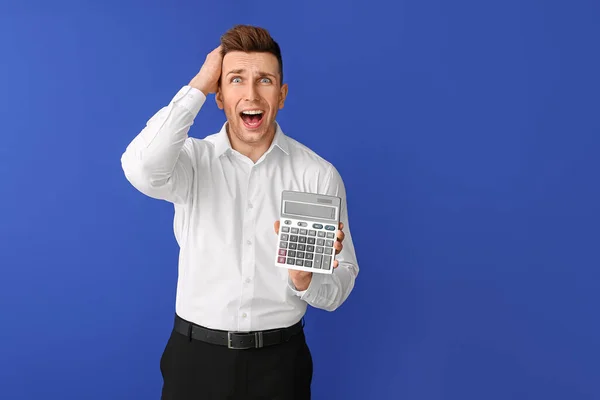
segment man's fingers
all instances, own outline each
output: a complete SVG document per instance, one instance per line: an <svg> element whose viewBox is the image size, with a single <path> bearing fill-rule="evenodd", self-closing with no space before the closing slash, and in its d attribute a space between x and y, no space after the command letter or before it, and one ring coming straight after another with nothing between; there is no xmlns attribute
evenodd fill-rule
<svg viewBox="0 0 600 400"><path fill-rule="evenodd" d="M338 241L342 242L343 241L345 237L345 233L341 230L338 230L337 237Z"/></svg>
<svg viewBox="0 0 600 400"><path fill-rule="evenodd" d="M334 260L333 267L334 269L338 267L339 265L339 264L338 260Z"/></svg>
<svg viewBox="0 0 600 400"><path fill-rule="evenodd" d="M334 247L336 251L336 254L339 254L343 248L343 246L341 242L337 241L334 243Z"/></svg>
<svg viewBox="0 0 600 400"><path fill-rule="evenodd" d="M207 59L211 56L220 56L221 51L222 47L221 45L220 45L215 48L209 53L208 53L206 57Z"/></svg>
<svg viewBox="0 0 600 400"><path fill-rule="evenodd" d="M335 254L339 254L343 248L343 247L342 243L345 237L345 235L343 231L342 230L344 226L342 222L340 222L339 225L339 229L337 232L337 239L335 243L334 242L334 247L336 251Z"/></svg>
<svg viewBox="0 0 600 400"><path fill-rule="evenodd" d="M275 233L278 234L279 232L280 225L280 221L278 219L274 224Z"/></svg>

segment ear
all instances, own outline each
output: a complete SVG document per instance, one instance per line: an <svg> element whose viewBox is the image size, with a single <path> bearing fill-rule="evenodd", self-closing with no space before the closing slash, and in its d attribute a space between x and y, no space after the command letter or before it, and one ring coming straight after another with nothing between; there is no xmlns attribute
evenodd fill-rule
<svg viewBox="0 0 600 400"><path fill-rule="evenodd" d="M217 105L219 109L223 110L224 109L224 105L221 88L220 89L220 85L219 85L215 94L215 100Z"/></svg>
<svg viewBox="0 0 600 400"><path fill-rule="evenodd" d="M286 83L281 86L279 96L279 109L282 109L284 106L285 100L287 96L288 92L288 84Z"/></svg>

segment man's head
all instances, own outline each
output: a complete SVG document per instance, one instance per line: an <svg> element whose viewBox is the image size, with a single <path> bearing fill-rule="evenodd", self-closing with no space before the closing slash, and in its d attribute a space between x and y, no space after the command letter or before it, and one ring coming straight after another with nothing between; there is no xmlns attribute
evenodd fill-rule
<svg viewBox="0 0 600 400"><path fill-rule="evenodd" d="M280 47L265 29L246 25L238 25L226 32L221 38L221 50L223 57L222 69L216 96L217 106L224 111L228 120L228 129L230 134L246 144L251 145L260 145L271 140L275 127L274 123L278 110L283 108L288 89L287 84L283 84L283 68Z"/></svg>

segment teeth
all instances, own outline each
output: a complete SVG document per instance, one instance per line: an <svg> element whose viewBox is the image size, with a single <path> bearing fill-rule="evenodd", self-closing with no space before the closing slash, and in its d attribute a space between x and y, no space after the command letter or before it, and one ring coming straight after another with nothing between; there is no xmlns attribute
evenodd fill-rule
<svg viewBox="0 0 600 400"><path fill-rule="evenodd" d="M254 115L261 114L264 112L261 110L249 110L241 112L246 115Z"/></svg>

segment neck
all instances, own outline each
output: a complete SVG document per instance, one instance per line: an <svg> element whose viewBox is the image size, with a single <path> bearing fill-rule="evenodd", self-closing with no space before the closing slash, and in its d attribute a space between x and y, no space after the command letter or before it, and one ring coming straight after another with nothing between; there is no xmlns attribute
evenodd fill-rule
<svg viewBox="0 0 600 400"><path fill-rule="evenodd" d="M276 129L275 123L273 123L266 134L266 135L256 142L247 142L240 140L238 136L230 131L228 124L226 131L233 149L247 157L256 163L269 148L274 138Z"/></svg>

